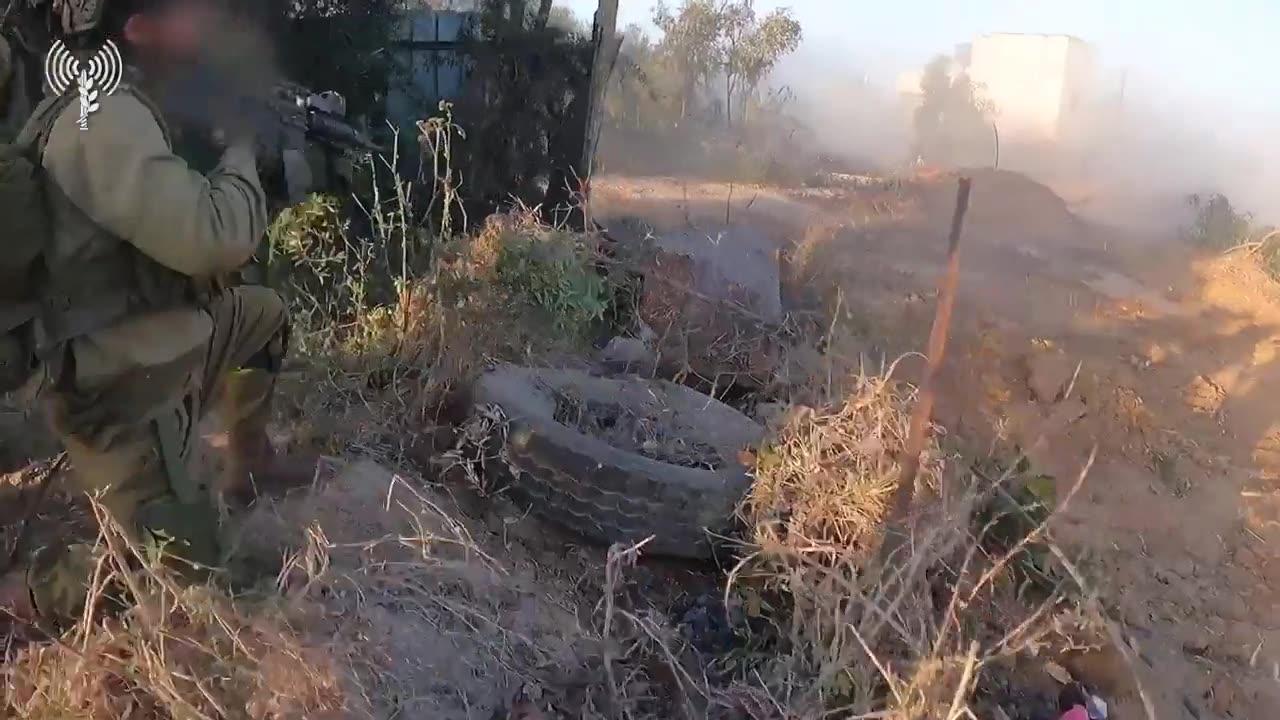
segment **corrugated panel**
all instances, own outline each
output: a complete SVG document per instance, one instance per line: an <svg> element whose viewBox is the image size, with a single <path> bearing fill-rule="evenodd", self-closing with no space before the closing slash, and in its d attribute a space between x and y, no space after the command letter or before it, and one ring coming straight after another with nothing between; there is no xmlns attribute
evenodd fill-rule
<svg viewBox="0 0 1280 720"><path fill-rule="evenodd" d="M449 11L434 11L425 7L406 17L398 28L397 41L389 52L399 70L394 76L386 97L387 119L401 131L400 140L402 147L416 137L416 122L437 115L439 102L455 98L461 93L466 76L463 57L457 52L408 47L409 43L457 42L472 13Z"/></svg>
<svg viewBox="0 0 1280 720"><path fill-rule="evenodd" d="M471 17L473 13L445 12L435 14L439 22L435 39L441 41L457 41L466 22Z"/></svg>
<svg viewBox="0 0 1280 720"><path fill-rule="evenodd" d="M474 13L447 11L434 11L428 8L412 12L401 20L394 32L394 42L427 42L438 41L447 42L457 40L466 22Z"/></svg>

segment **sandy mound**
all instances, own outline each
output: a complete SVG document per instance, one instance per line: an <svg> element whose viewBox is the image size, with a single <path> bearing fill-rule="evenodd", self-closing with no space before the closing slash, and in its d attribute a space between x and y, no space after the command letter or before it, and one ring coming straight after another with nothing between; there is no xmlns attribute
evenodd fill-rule
<svg viewBox="0 0 1280 720"><path fill-rule="evenodd" d="M986 169L973 169L962 172L973 179L972 193L967 219L968 226L999 237L1013 239L1022 244L1060 244L1079 239L1086 231L1085 225L1060 196L1047 186L1017 172ZM948 219L954 206L955 188L953 181L939 185L940 192L931 204L932 215L941 214Z"/></svg>

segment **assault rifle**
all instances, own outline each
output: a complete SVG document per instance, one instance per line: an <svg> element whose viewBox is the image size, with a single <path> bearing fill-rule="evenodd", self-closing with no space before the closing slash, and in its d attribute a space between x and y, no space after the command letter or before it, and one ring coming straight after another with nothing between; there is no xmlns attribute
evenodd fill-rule
<svg viewBox="0 0 1280 720"><path fill-rule="evenodd" d="M224 143L228 135L238 132L248 132L256 139L260 173L275 201L291 205L302 201L310 191L348 191L340 185L351 180L351 166L358 157L383 151L346 119L346 100L336 92L315 93L296 83L282 81L252 90L235 87L214 73L196 70L162 90L157 98L165 115L180 126L205 134L216 146Z"/></svg>
<svg viewBox="0 0 1280 720"><path fill-rule="evenodd" d="M346 120L346 100L336 92L313 93L293 83L278 83L264 103L249 101L247 111L256 118L251 121L258 130L260 163L265 175L283 179L288 205L300 202L309 191L334 189L335 185L351 182L351 164L357 157L384 151Z"/></svg>
<svg viewBox="0 0 1280 720"><path fill-rule="evenodd" d="M289 83L280 83L274 89L279 108L288 126L301 130L306 139L334 149L371 153L383 151L380 147L364 136L361 132L346 121L346 101L340 94L330 91L314 94L302 87Z"/></svg>
<svg viewBox="0 0 1280 720"><path fill-rule="evenodd" d="M353 191L354 169L358 159L383 150L346 119L346 100L336 92L315 93L302 86L286 81L253 90L235 89L215 79L216 75L196 73L186 77L180 85L166 87L159 100L163 112L192 137L188 148L204 158L200 165L213 166L232 132L248 132L255 138L258 167L271 214L304 201L309 193L322 192L345 197ZM233 277L217 279L213 288L235 283L269 283L269 253L260 253L257 259Z"/></svg>

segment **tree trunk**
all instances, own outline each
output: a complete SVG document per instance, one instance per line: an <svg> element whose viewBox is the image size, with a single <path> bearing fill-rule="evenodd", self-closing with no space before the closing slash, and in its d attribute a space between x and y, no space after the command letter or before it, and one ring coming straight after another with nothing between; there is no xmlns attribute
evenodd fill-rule
<svg viewBox="0 0 1280 720"><path fill-rule="evenodd" d="M733 96L732 79L732 75L726 68L725 77L726 90L725 105L725 111L726 127L732 128L732 119L733 115L732 110Z"/></svg>
<svg viewBox="0 0 1280 720"><path fill-rule="evenodd" d="M550 12L552 8L553 0L540 0L536 23L536 27L540 30L544 29L548 26Z"/></svg>

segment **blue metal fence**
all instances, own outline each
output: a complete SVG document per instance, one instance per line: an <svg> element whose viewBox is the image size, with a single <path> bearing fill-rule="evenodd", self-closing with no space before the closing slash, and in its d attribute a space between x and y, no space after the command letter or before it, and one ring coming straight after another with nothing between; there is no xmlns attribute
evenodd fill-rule
<svg viewBox="0 0 1280 720"><path fill-rule="evenodd" d="M386 112L388 120L403 133L413 134L416 122L435 115L440 101L455 99L462 90L466 75L466 61L456 44L474 12L439 11L423 8L406 15L398 29L390 51L395 65L386 99Z"/></svg>

